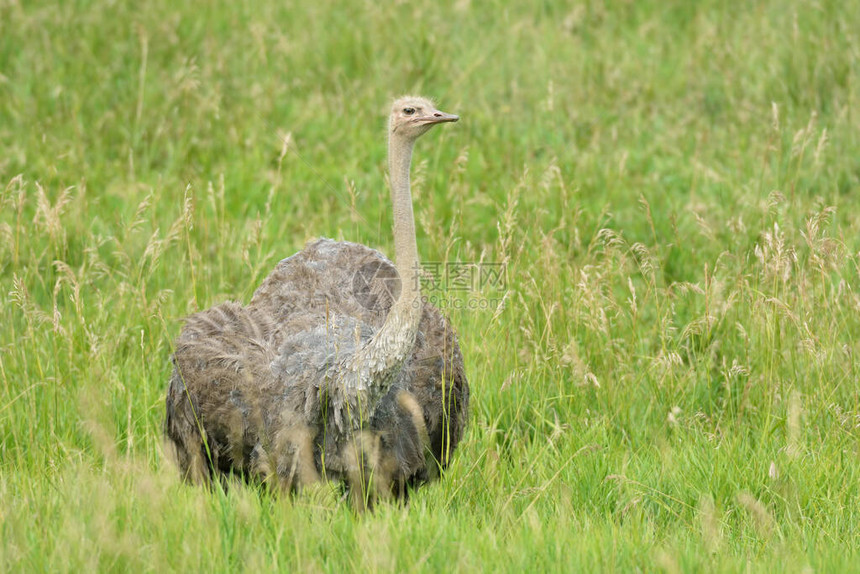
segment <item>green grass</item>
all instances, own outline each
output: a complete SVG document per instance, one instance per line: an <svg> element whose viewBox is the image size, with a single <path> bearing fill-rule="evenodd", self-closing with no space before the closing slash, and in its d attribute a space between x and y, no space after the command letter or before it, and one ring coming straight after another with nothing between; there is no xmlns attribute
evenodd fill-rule
<svg viewBox="0 0 860 574"><path fill-rule="evenodd" d="M388 7L342 2L212 3L0 0L0 571L452 570L457 571L847 571L860 568L860 123L860 13L850 0L729 2L672 0L575 4L460 1ZM473 392L470 430L444 480L419 491L407 508L384 505L371 515L357 516L324 484L292 500L237 487L225 494L184 486L163 454L160 431L171 348L185 315L230 298L245 301L276 262L316 236L346 238L393 253L385 172L385 116L390 98L410 91L435 96L442 109L462 115L461 123L436 129L418 144L415 182L420 254L427 260L505 262L508 291L470 296L505 296L503 310L453 310Z"/></svg>

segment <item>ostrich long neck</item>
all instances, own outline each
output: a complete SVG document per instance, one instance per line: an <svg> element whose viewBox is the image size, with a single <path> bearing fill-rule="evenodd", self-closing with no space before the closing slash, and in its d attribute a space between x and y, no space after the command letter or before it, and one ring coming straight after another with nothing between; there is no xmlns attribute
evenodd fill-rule
<svg viewBox="0 0 860 574"><path fill-rule="evenodd" d="M392 133L389 140L389 166L394 218L395 263L401 284L401 294L392 306L383 325L367 343L342 365L339 375L341 385L334 390L336 404L341 406L336 417L340 427L349 426L358 427L371 415L379 401L387 392L404 362L412 353L423 309L418 278L418 258L409 174L414 141ZM340 417L347 402L352 413L349 423Z"/></svg>
<svg viewBox="0 0 860 574"><path fill-rule="evenodd" d="M412 152L414 141L391 134L389 141L389 167L394 219L395 264L401 281L401 294L389 313L385 326L396 321L405 334L408 330L405 326L414 322L412 337L402 337L406 340L414 339L414 331L420 318L420 292L418 277L419 266L410 182L410 169ZM411 349L413 341L409 341L407 346Z"/></svg>

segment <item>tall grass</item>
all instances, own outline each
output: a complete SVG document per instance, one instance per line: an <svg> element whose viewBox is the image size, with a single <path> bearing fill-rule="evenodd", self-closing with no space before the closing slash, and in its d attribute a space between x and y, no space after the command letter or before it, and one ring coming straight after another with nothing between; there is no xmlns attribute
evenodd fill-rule
<svg viewBox="0 0 860 574"><path fill-rule="evenodd" d="M860 126L857 114L860 13L848 1L762 1L744 5L704 0L516 4L479 0L392 6L336 2L212 3L0 0L0 566L13 571L154 570L587 570L848 571L860 565L860 217ZM452 309L473 390L470 431L443 480L418 492L407 507L383 506L371 515L356 516L326 484L294 498L276 498L246 487L214 492L183 486L161 450L161 425L171 346L185 315L230 298L245 301L276 262L316 236L346 238L393 253L385 172L384 116L391 97L407 92L427 93L464 120L421 140L414 177L420 253L426 261L505 263L508 277L503 292L465 294L495 301L489 310Z"/></svg>

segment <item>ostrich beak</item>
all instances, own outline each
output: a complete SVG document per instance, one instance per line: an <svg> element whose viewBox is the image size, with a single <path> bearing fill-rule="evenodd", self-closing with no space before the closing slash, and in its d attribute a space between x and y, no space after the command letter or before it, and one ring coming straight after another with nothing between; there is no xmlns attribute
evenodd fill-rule
<svg viewBox="0 0 860 574"><path fill-rule="evenodd" d="M438 110L433 110L429 115L422 119L422 123L433 125L434 124L450 122L456 122L459 120L459 116L452 114L445 113Z"/></svg>

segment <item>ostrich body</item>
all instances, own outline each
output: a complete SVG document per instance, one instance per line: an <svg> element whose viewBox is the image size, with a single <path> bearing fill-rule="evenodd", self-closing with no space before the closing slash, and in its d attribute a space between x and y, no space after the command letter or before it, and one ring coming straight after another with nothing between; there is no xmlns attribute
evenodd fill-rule
<svg viewBox="0 0 860 574"><path fill-rule="evenodd" d="M354 243L319 239L280 263L261 284L247 307L230 301L189 317L178 339L166 403L165 432L176 453L182 477L194 483L207 483L220 474L236 474L292 490L322 478L342 480L361 501L391 494L404 496L407 485L416 485L438 476L462 436L467 416L469 389L456 336L448 321L430 304L422 301L417 279L418 261L409 177L413 143L436 123L457 121L458 117L440 112L425 98L406 97L394 102L389 125L389 167L393 206L396 266L376 250Z"/></svg>

